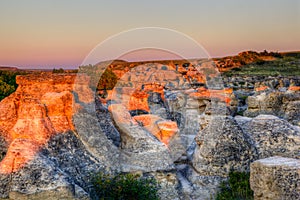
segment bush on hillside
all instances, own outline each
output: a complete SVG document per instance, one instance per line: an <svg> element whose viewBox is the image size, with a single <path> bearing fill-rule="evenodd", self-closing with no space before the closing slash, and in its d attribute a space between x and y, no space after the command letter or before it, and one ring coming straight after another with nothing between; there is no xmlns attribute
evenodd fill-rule
<svg viewBox="0 0 300 200"><path fill-rule="evenodd" d="M145 178L135 175L128 173L126 174L122 173L115 175L106 174L101 172L96 174L93 180L93 184L96 194L97 198L105 200L159 200L158 193L158 184L155 179L151 178Z"/></svg>

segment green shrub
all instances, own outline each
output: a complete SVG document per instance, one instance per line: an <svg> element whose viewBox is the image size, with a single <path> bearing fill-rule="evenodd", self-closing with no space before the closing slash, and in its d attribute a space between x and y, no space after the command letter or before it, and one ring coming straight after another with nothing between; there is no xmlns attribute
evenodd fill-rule
<svg viewBox="0 0 300 200"><path fill-rule="evenodd" d="M217 195L216 200L252 200L253 198L253 192L250 188L250 183L249 181L250 177L250 173L240 172L230 172L229 174L229 178L228 182L222 182L220 186L220 191Z"/></svg>
<svg viewBox="0 0 300 200"><path fill-rule="evenodd" d="M280 58L279 57L275 60L269 61L265 61L259 60L240 67L241 68L233 68L230 70L224 72L221 74L225 76L240 75L246 75L267 76L279 76L277 75L286 76L298 76L300 75L300 71L299 58L290 56L289 57L285 56L286 57Z"/></svg>
<svg viewBox="0 0 300 200"><path fill-rule="evenodd" d="M52 73L65 73L65 70L63 68L59 68L59 69L54 68L52 71Z"/></svg>
<svg viewBox="0 0 300 200"><path fill-rule="evenodd" d="M0 82L0 101L6 97L8 96L15 91L15 87L12 85L7 84L7 83L2 81L1 79Z"/></svg>
<svg viewBox="0 0 300 200"><path fill-rule="evenodd" d="M105 70L103 74L102 74L97 86L97 90L112 90L115 86L117 84L118 78L113 72L112 70L108 69L106 70Z"/></svg>
<svg viewBox="0 0 300 200"><path fill-rule="evenodd" d="M234 68L230 69L233 71L241 71L241 68L236 67Z"/></svg>
<svg viewBox="0 0 300 200"><path fill-rule="evenodd" d="M164 70L168 70L167 66L162 66L161 69Z"/></svg>
<svg viewBox="0 0 300 200"><path fill-rule="evenodd" d="M113 175L102 173L97 173L93 180L93 183L97 198L105 200L159 200L158 194L158 190L159 186L155 179L151 178L144 178L128 173L129 174L120 173L122 174Z"/></svg>
<svg viewBox="0 0 300 200"><path fill-rule="evenodd" d="M27 74L24 72L16 71L18 72L10 71L1 71L0 69L0 101L11 94L12 93L17 89L16 78L16 76L22 74Z"/></svg>
<svg viewBox="0 0 300 200"><path fill-rule="evenodd" d="M239 111L235 113L237 114L236 115L244 116L242 115L244 115L244 111Z"/></svg>
<svg viewBox="0 0 300 200"><path fill-rule="evenodd" d="M111 69L107 68L107 69L102 66L103 65L86 65L84 66L80 66L79 69L80 69L79 72L81 73L88 74L86 75L90 76L90 87L94 90L111 90L114 88L118 81L118 77L117 76Z"/></svg>

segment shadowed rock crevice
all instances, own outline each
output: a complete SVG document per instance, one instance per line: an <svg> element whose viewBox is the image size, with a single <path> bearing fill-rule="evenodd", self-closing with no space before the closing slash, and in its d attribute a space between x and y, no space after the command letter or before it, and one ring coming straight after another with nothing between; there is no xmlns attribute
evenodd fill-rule
<svg viewBox="0 0 300 200"><path fill-rule="evenodd" d="M0 134L0 163L1 161L5 156L7 152L8 146L8 145L4 137Z"/></svg>
<svg viewBox="0 0 300 200"><path fill-rule="evenodd" d="M47 157L51 161L55 164L55 166L65 173L67 175L69 182L75 184L88 194L93 194L92 180L93 176L96 172L102 171L106 171L105 166L101 164L99 160L87 151L84 145L76 135L72 132L68 132L63 134L59 134L51 138L41 151L41 153Z"/></svg>
<svg viewBox="0 0 300 200"><path fill-rule="evenodd" d="M107 108L104 106L102 104L99 98L96 97L95 99L96 113L100 127L100 128L105 135L106 135L108 139L112 141L113 144L117 147L121 146L120 145L121 140L120 135L118 131L115 127L112 120L111 115Z"/></svg>

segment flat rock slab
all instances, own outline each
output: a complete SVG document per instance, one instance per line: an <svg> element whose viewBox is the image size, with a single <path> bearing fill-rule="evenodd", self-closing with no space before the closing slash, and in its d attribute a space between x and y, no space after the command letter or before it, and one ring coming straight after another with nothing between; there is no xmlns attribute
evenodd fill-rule
<svg viewBox="0 0 300 200"><path fill-rule="evenodd" d="M300 159L287 158L276 156L258 160L252 163L250 169L251 173L250 178L250 182L251 188L254 192L254 196L256 200L267 200L296 199L300 199Z"/></svg>

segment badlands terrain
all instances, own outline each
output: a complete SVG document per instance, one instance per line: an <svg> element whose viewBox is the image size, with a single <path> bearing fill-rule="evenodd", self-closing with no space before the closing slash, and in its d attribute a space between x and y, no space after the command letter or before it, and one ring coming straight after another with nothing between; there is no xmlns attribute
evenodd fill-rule
<svg viewBox="0 0 300 200"><path fill-rule="evenodd" d="M158 192L160 199L212 199L216 198L222 184L228 182L230 171L250 173L250 186L254 193L250 199L300 199L300 53L276 53L247 51L234 56L209 60L204 59L161 61L128 62L121 60L100 63L94 66L82 66L76 71L65 72L57 70L50 72L22 71L21 75L16 76L16 81L0 102L0 199L97 199L92 183L93 175L99 171L112 174L119 172L138 174L142 177L153 177L160 185ZM4 85L5 79L0 79L0 86ZM11 73L18 73L18 69L14 68ZM9 70L2 66L1 71Z"/></svg>

